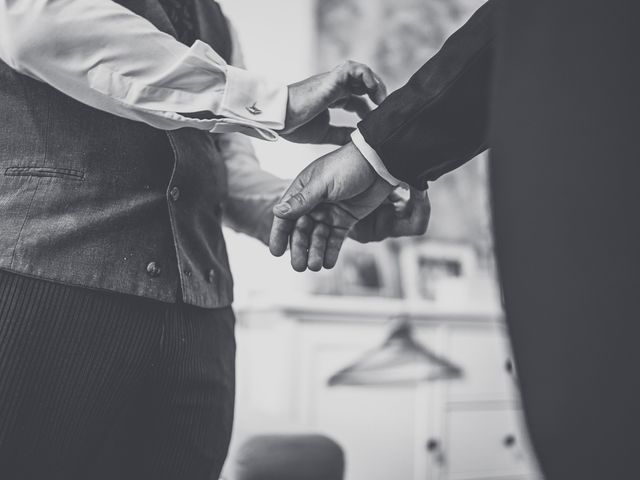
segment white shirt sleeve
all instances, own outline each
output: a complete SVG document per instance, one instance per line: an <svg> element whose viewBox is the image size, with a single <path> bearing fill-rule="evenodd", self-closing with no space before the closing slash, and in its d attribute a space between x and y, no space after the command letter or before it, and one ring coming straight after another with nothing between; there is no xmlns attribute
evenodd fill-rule
<svg viewBox="0 0 640 480"><path fill-rule="evenodd" d="M101 110L166 130L193 127L218 133L239 132L267 139L277 139L275 131L284 127L288 94L286 86L272 82L266 78L229 65L210 47L198 40L190 48L159 30L150 22L111 0L0 0L0 59L19 72L46 83L79 101ZM202 119L192 118L189 113L211 112L211 118Z"/></svg>
<svg viewBox="0 0 640 480"><path fill-rule="evenodd" d="M377 153L366 141L359 129L353 131L351 136L352 142L378 175L394 187L399 186L402 182L390 174L390 173Z"/></svg>

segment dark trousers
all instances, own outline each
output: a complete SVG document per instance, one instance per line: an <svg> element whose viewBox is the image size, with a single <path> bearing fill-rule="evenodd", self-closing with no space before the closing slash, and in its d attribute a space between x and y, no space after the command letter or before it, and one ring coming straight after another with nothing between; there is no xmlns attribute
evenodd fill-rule
<svg viewBox="0 0 640 480"><path fill-rule="evenodd" d="M520 376L525 410L532 438L547 480L593 480L638 478L640 415L640 175L640 54L639 2L631 0L505 0L505 16L499 20L498 57L493 96L492 159L493 206L498 258L509 326Z"/></svg>
<svg viewBox="0 0 640 480"><path fill-rule="evenodd" d="M165 304L145 299L72 287L0 272L0 478L8 480L145 480L203 480L217 479L227 451L232 425L234 394L234 317L230 308L211 310L184 305Z"/></svg>

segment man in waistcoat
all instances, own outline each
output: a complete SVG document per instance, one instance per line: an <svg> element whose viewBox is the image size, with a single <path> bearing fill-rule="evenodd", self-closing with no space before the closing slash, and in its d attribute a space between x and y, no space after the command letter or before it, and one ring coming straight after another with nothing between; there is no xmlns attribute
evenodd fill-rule
<svg viewBox="0 0 640 480"><path fill-rule="evenodd" d="M350 130L330 125L327 108L332 105L363 114L368 108L362 94L379 103L385 96L384 86L366 66L348 62L332 71L286 87L241 69L238 48L216 1L105 0L81 1L1 0L0 5L0 255L0 479L170 479L193 480L218 478L227 450L232 424L234 388L234 349L231 277L220 224L225 215L233 227L266 241L272 207L284 188L282 181L260 170L245 135L272 140L281 135L294 142L346 143ZM367 240L405 232L408 218L416 231L425 229L428 207L421 197L407 218L375 228L377 215L389 220L387 205L361 224L360 239Z"/></svg>

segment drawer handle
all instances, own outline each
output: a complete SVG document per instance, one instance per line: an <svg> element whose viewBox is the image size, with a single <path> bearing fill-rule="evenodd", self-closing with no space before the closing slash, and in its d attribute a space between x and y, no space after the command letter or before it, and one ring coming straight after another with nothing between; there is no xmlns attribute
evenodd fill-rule
<svg viewBox="0 0 640 480"><path fill-rule="evenodd" d="M436 439L431 438L427 441L426 445L426 449L433 457L436 465L443 466L445 463L445 456L443 451L442 451L440 442Z"/></svg>
<svg viewBox="0 0 640 480"><path fill-rule="evenodd" d="M509 374L513 375L514 371L514 367L513 362L511 359L507 359L505 363L505 369Z"/></svg>
<svg viewBox="0 0 640 480"><path fill-rule="evenodd" d="M427 451L432 452L436 452L440 449L440 445L437 439L429 439L426 444L426 447Z"/></svg>
<svg viewBox="0 0 640 480"><path fill-rule="evenodd" d="M515 446L517 442L516 438L514 435L510 434L503 439L503 445L507 448L511 448Z"/></svg>

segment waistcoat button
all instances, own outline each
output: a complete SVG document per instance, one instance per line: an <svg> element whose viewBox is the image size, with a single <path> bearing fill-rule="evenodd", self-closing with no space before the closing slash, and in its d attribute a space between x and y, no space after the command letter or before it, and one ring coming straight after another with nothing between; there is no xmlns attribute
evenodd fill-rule
<svg viewBox="0 0 640 480"><path fill-rule="evenodd" d="M174 202L178 200L180 196L180 190L177 186L173 186L170 190L170 192L169 193L171 198Z"/></svg>
<svg viewBox="0 0 640 480"><path fill-rule="evenodd" d="M215 271L212 269L210 269L207 276L207 280L209 283L213 283L215 279Z"/></svg>
<svg viewBox="0 0 640 480"><path fill-rule="evenodd" d="M152 261L147 264L146 269L147 273L150 277L154 278L159 276L161 272L161 268L160 267L156 262Z"/></svg>

